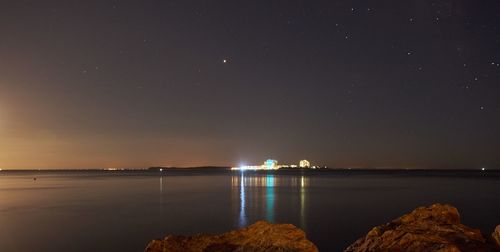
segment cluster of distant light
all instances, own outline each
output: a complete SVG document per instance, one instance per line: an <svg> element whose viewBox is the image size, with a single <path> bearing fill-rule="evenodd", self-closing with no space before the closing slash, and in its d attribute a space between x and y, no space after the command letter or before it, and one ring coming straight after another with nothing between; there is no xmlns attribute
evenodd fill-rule
<svg viewBox="0 0 500 252"><path fill-rule="evenodd" d="M310 168L315 169L320 167L316 166L310 166L310 162L306 160L301 160L298 165L278 165L277 161L272 159L268 159L261 165L254 165L248 166L250 165L244 165L236 167L232 167L231 170L276 170L282 168L299 168L297 167L304 168Z"/></svg>
<svg viewBox="0 0 500 252"><path fill-rule="evenodd" d="M120 170L121 171L126 169L122 168L119 168L109 167L111 168L106 168L103 170L110 171L119 171Z"/></svg>

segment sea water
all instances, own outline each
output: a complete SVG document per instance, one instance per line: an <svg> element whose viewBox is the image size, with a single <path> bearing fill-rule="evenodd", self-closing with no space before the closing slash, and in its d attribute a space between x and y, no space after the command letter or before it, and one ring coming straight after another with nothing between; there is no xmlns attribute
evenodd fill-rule
<svg viewBox="0 0 500 252"><path fill-rule="evenodd" d="M500 221L500 174L496 172L411 172L303 171L244 172L213 169L208 170L116 171L0 171L0 252L45 251L142 251L151 239L163 237L168 234L220 233L246 226L260 220L276 223L291 223L304 230L308 238L318 246L321 251L340 251L365 234L373 227L390 221L418 207L438 203L450 203L459 209L463 223L489 234Z"/></svg>

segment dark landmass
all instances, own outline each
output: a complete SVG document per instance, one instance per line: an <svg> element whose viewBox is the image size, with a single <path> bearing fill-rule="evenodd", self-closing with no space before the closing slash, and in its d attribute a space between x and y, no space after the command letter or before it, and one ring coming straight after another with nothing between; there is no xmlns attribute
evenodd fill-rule
<svg viewBox="0 0 500 252"><path fill-rule="evenodd" d="M361 172L474 172L500 172L500 169L492 168L482 170L477 168L459 169L440 169L418 168L347 168L334 168L328 167L306 168L300 168L284 167L277 170L257 170L260 171L328 171L338 171ZM75 169L71 168L65 169L39 168L41 169L14 169L4 168L0 169L0 172L5 171L101 171L105 170L112 171L157 171L161 169L166 170L187 170L192 169L219 170L230 170L231 166L203 166L183 167L165 166L167 167L159 166L152 166L154 167L142 168L81 168ZM246 170L250 172L254 170Z"/></svg>
<svg viewBox="0 0 500 252"><path fill-rule="evenodd" d="M199 166L195 167L151 167L147 168L148 171L152 171L169 170L196 170L200 169L209 170L230 170L231 167L225 166Z"/></svg>

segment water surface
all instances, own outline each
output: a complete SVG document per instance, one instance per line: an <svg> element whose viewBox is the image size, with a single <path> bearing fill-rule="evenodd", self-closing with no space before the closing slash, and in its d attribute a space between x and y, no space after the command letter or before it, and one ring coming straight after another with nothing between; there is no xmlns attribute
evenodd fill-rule
<svg viewBox="0 0 500 252"><path fill-rule="evenodd" d="M0 172L0 251L8 252L39 251L142 251L150 239L162 237L169 233L190 235L198 233L220 233L248 225L258 220L265 220L278 223L291 223L305 230L309 238L323 251L340 251L368 231L371 227L385 223L417 207L438 202L454 204L460 211L463 223L490 233L496 224L500 224L500 175L493 172L377 172L321 171L236 172L217 170L170 171L62 171Z"/></svg>

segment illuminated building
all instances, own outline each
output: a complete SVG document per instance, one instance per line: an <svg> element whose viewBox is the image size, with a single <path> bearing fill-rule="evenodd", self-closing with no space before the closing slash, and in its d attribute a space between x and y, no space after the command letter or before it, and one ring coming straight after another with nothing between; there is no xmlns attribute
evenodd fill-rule
<svg viewBox="0 0 500 252"><path fill-rule="evenodd" d="M299 167L302 168L309 168L310 166L310 162L306 160L301 160L299 163Z"/></svg>
<svg viewBox="0 0 500 252"><path fill-rule="evenodd" d="M283 168L298 168L296 167L305 168L315 168L317 167L312 167L310 166L310 162L306 160L302 160L299 162L299 166L295 165L278 165L278 161L273 159L267 159L262 165L252 166L247 165L243 165L236 167L232 167L231 170L275 170Z"/></svg>
<svg viewBox="0 0 500 252"><path fill-rule="evenodd" d="M230 169L235 170L275 170L280 168L280 166L278 166L278 164L277 160L269 159L259 166L250 166L244 165L237 167L233 167Z"/></svg>
<svg viewBox="0 0 500 252"><path fill-rule="evenodd" d="M270 170L272 169L276 169L278 168L278 164L277 160L269 159L265 161L264 164L265 167Z"/></svg>

